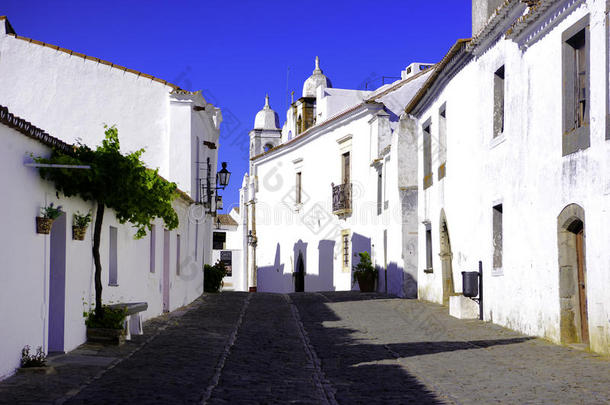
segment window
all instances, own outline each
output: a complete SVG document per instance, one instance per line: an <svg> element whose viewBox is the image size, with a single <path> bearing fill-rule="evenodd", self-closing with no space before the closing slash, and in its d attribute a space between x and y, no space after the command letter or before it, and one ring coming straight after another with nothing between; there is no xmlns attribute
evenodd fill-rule
<svg viewBox="0 0 610 405"><path fill-rule="evenodd" d="M433 273L433 265L432 242L432 237L431 226L430 222L425 224L426 230L425 229L426 241L426 267L424 270L425 273Z"/></svg>
<svg viewBox="0 0 610 405"><path fill-rule="evenodd" d="M150 260L149 258L150 265L150 273L155 273L155 269L156 249L156 229L155 225L152 225L150 231Z"/></svg>
<svg viewBox="0 0 610 405"><path fill-rule="evenodd" d="M563 92L562 96L563 102L563 125L562 152L564 156L580 150L586 149L590 146L589 127L589 36L588 24L588 15L562 34L563 44Z"/></svg>
<svg viewBox="0 0 610 405"><path fill-rule="evenodd" d="M439 160L440 164L438 168L438 178L439 180L445 177L446 171L446 158L447 144L446 111L446 107L443 103L443 105L439 111L439 145L438 150Z"/></svg>
<svg viewBox="0 0 610 405"><path fill-rule="evenodd" d="M349 238L350 234L349 230L346 230L342 231L342 267L343 271L349 271L350 269L350 253Z"/></svg>
<svg viewBox="0 0 610 405"><path fill-rule="evenodd" d="M117 228L110 225L109 230L109 286L118 286L118 265L117 242Z"/></svg>
<svg viewBox="0 0 610 405"><path fill-rule="evenodd" d="M424 151L423 149L424 157L423 161L424 165L424 190L432 185L432 177L431 144L431 130L429 122L423 126L423 141Z"/></svg>
<svg viewBox="0 0 610 405"><path fill-rule="evenodd" d="M225 248L226 236L226 232L213 232L213 249L216 250L221 250Z"/></svg>
<svg viewBox="0 0 610 405"><path fill-rule="evenodd" d="M502 268L503 252L503 223L502 225L503 217L503 212L502 203L493 207L493 216L492 220L493 224L493 268L498 269Z"/></svg>
<svg viewBox="0 0 610 405"><path fill-rule="evenodd" d="M504 133L504 119L505 114L504 110L505 100L505 69L503 65L494 73L494 100L493 123L493 137L496 138Z"/></svg>
<svg viewBox="0 0 610 405"><path fill-rule="evenodd" d="M351 183L351 169L350 156L350 152L347 152L342 154L342 178L343 184L347 184Z"/></svg>
<svg viewBox="0 0 610 405"><path fill-rule="evenodd" d="M383 184L383 180L382 171L380 170L378 174L377 189L377 215L380 215L382 212L382 201L383 189L382 191Z"/></svg>
<svg viewBox="0 0 610 405"><path fill-rule="evenodd" d="M295 200L296 204L301 204L302 202L302 173L297 171L296 176L295 187L296 193Z"/></svg>
<svg viewBox="0 0 610 405"><path fill-rule="evenodd" d="M177 233L176 240L176 274L180 276L180 272L181 252L181 236Z"/></svg>
<svg viewBox="0 0 610 405"><path fill-rule="evenodd" d="M273 145L269 143L265 144L264 148L264 152L267 152L273 148Z"/></svg>

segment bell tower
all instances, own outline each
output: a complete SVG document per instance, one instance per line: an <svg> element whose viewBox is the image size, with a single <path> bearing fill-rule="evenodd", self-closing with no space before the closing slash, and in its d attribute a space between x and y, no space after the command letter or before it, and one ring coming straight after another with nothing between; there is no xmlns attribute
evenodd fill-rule
<svg viewBox="0 0 610 405"><path fill-rule="evenodd" d="M269 107L269 95L266 95L264 107L257 113L255 118L254 127L250 132L250 157L259 155L277 146L281 143L281 130L279 127L279 118L277 113Z"/></svg>

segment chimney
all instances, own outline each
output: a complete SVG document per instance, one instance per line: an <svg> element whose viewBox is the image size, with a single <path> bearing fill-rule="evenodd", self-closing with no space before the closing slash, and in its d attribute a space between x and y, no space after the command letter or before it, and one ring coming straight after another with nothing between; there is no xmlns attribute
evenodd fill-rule
<svg viewBox="0 0 610 405"><path fill-rule="evenodd" d="M472 0L472 37L476 36L485 26L489 18L500 5L502 4L504 0Z"/></svg>

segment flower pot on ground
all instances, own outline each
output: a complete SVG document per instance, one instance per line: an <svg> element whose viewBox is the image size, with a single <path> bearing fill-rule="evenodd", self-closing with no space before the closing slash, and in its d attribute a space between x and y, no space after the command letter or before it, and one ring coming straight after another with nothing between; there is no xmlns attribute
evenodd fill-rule
<svg viewBox="0 0 610 405"><path fill-rule="evenodd" d="M86 215L81 214L78 211L74 214L72 232L73 230L73 240L84 240L88 226L91 221L91 214L90 210Z"/></svg>
<svg viewBox="0 0 610 405"><path fill-rule="evenodd" d="M84 314L86 318L87 334L87 341L90 342L112 345L122 345L125 341L125 320L127 312L125 308L112 308L104 305L101 317L97 315L95 310Z"/></svg>
<svg viewBox="0 0 610 405"><path fill-rule="evenodd" d="M41 216L37 217L36 216L37 234L50 234L51 228L54 221L57 218L63 213L61 211L62 207L60 206L54 207L54 203L50 203L49 205L41 208Z"/></svg>
<svg viewBox="0 0 610 405"><path fill-rule="evenodd" d="M357 281L361 292L374 292L375 282L378 275L378 271L372 264L370 256L368 252L359 252L360 261L354 268L354 281Z"/></svg>

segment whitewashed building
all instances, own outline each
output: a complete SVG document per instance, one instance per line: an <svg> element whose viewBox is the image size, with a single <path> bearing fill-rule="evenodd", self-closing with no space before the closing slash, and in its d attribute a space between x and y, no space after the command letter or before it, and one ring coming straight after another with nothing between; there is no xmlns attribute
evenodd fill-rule
<svg viewBox="0 0 610 405"><path fill-rule="evenodd" d="M95 207L76 198L68 199L56 192L52 184L41 180L36 169L23 165L31 160L29 154L44 156L49 154L49 146L66 147L76 141L95 147L104 137L104 124L117 125L122 151L146 150L142 157L148 167L157 168L164 178L177 183L182 192L174 205L180 221L179 229L166 231L160 221L144 239L134 240L134 230L129 224L119 225L110 209L105 214L101 243L103 294L104 303L147 302L149 308L141 315L144 320L193 302L203 291L203 264L212 262L212 233L215 198L207 192L215 185L219 129L222 117L219 109L206 102L199 92L189 92L158 78L53 45L16 35L6 17L0 17L0 104L10 111L0 129L2 150L0 183L4 190L11 190L0 203L3 230L0 234L3 269L0 275L0 307L16 309L0 311L0 379L11 374L18 365L21 349L27 344L33 347L42 346L45 351L69 351L86 340L83 313L94 305L93 262L91 251L91 228L84 241L72 241L70 228L75 211L83 213ZM51 202L63 206L64 215L56 220L50 236L35 234L34 220L41 208ZM16 120L20 125L10 123L14 117L21 117L58 138L52 138L38 130L36 137L24 129L24 120Z"/></svg>
<svg viewBox="0 0 610 405"><path fill-rule="evenodd" d="M222 291L248 291L247 278L243 268L243 227L239 207L235 207L227 214L218 214L213 232L213 245L212 264L220 260L225 264L228 273L223 280Z"/></svg>
<svg viewBox="0 0 610 405"><path fill-rule="evenodd" d="M475 271L482 260L484 287L484 319L530 334L544 337L556 342L588 345L596 352L610 353L610 231L610 198L609 65L608 60L609 38L608 3L604 0L517 1L474 0L473 5L473 39L458 41L437 67L405 111L412 116L410 127L419 141L419 259L418 290L420 298L447 304L451 295L462 292L461 271Z"/></svg>
<svg viewBox="0 0 610 405"><path fill-rule="evenodd" d="M322 71L317 57L315 69L303 86L302 96L289 106L284 125L280 128L278 115L271 107L267 96L263 109L255 117L254 129L250 133L250 172L245 176L241 194L244 247L248 252L244 265L247 270L250 290L274 292L342 290L358 289L352 280L352 267L359 259L358 252L369 252L380 271L378 290L401 296L413 296L417 293L414 281L417 271L417 226L416 153L412 143L404 142L405 121L400 118L405 106L429 76L431 64L412 64L403 72L401 79L373 91L335 89Z"/></svg>

